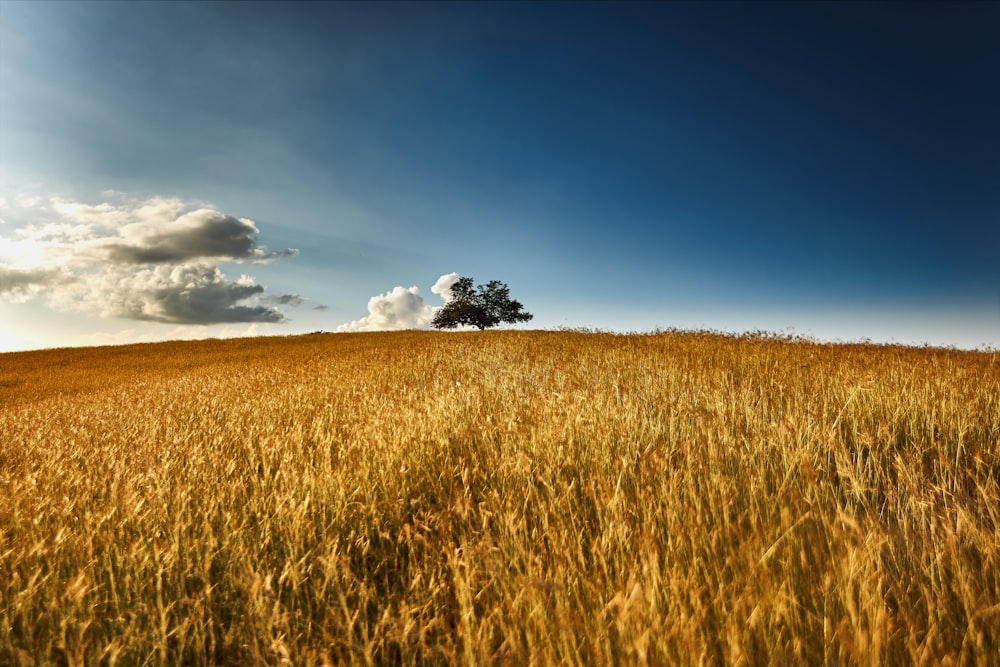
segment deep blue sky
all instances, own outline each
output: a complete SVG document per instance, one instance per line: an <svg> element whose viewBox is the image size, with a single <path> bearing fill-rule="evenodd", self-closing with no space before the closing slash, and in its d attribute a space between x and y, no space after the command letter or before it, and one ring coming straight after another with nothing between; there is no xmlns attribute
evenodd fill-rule
<svg viewBox="0 0 1000 667"><path fill-rule="evenodd" d="M628 330L668 326L782 330L828 338L1000 346L1000 4L990 3L229 3L35 3L0 0L0 240L0 324L11 347L195 336L330 330L365 317L370 296L401 326L419 313L412 292L388 290L416 285L427 307L442 303L429 289L443 273L503 280L536 317L531 326L584 326ZM260 254L191 257L148 265L107 266L107 247L159 243L181 213L200 209L254 221ZM177 201L170 215L140 220L134 210L154 197ZM189 268L219 267L202 294L184 290ZM68 202L110 205L86 218L67 212ZM249 260L287 247L300 251L262 265Z"/></svg>

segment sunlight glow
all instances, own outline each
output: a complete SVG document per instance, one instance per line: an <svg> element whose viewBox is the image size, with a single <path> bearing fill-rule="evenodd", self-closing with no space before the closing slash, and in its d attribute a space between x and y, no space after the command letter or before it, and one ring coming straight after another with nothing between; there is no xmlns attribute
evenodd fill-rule
<svg viewBox="0 0 1000 667"><path fill-rule="evenodd" d="M15 240L0 236L0 264L5 265L10 268L23 270L37 268L44 263L43 249L38 244L31 240Z"/></svg>
<svg viewBox="0 0 1000 667"><path fill-rule="evenodd" d="M19 351L29 348L27 341L4 326L0 326L0 353L5 352Z"/></svg>

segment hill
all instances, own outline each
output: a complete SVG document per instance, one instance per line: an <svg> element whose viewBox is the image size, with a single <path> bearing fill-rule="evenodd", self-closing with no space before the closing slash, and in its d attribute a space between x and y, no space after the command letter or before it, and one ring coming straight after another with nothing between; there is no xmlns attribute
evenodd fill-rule
<svg viewBox="0 0 1000 667"><path fill-rule="evenodd" d="M415 332L315 335L0 354L0 663L5 664L759 664L987 664L1000 653L1000 365L997 353L862 345L831 345L769 338L671 332L652 335L494 331L471 333Z"/></svg>

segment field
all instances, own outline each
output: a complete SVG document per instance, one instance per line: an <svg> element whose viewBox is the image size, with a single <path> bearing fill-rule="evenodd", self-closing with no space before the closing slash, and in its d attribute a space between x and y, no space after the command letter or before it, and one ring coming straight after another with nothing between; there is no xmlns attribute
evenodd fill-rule
<svg viewBox="0 0 1000 667"><path fill-rule="evenodd" d="M413 332L315 335L0 354L0 665L280 664L759 665L996 664L1000 649L1000 353L863 345L829 345L769 337L670 332L643 335L502 331L467 333Z"/></svg>

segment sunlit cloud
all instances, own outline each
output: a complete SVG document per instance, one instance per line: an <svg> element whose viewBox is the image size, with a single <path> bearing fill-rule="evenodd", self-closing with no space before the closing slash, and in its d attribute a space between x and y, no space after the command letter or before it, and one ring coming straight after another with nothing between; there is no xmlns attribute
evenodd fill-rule
<svg viewBox="0 0 1000 667"><path fill-rule="evenodd" d="M426 327L433 317L433 309L425 303L416 286L409 287L397 286L388 292L371 297L368 303L368 315L360 319L339 326L337 331L377 331L411 329Z"/></svg>
<svg viewBox="0 0 1000 667"><path fill-rule="evenodd" d="M453 272L441 276L431 288L431 292L440 296L446 304L452 299L451 287L460 279L459 273Z"/></svg>
<svg viewBox="0 0 1000 667"><path fill-rule="evenodd" d="M294 249L271 251L257 241L258 229L253 220L226 214L206 205L191 205L173 197L131 201L116 193L105 193L121 201L92 205L63 199L19 198L12 204L3 201L3 216L14 228L0 237L0 298L22 302L35 296L46 298L50 305L60 310L75 310L134 320L181 324L274 323L287 320L279 307L300 305L304 299L298 294L264 295L265 289L247 274L231 281L216 264L221 262L261 264L296 254Z"/></svg>
<svg viewBox="0 0 1000 667"><path fill-rule="evenodd" d="M360 319L341 325L337 330L342 332L365 331L382 331L427 328L439 307L426 304L417 286L406 287L397 286L388 292L370 297L368 304L368 315ZM441 276L430 290L447 302L451 295L450 288L459 279L457 272Z"/></svg>

